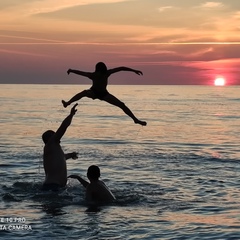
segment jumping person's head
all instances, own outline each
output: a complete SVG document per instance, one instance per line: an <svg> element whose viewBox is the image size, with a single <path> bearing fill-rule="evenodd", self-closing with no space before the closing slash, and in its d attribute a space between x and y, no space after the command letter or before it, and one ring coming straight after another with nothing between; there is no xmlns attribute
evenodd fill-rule
<svg viewBox="0 0 240 240"><path fill-rule="evenodd" d="M95 165L91 165L88 169L87 174L87 178L88 176L89 180L98 180L100 176L100 171L99 167Z"/></svg>
<svg viewBox="0 0 240 240"><path fill-rule="evenodd" d="M49 139L56 133L52 130L48 130L42 134L42 139L45 144L49 141Z"/></svg>
<svg viewBox="0 0 240 240"><path fill-rule="evenodd" d="M95 71L98 72L103 73L101 74L105 74L107 71L107 65L106 67L105 63L101 62L98 62L95 67Z"/></svg>

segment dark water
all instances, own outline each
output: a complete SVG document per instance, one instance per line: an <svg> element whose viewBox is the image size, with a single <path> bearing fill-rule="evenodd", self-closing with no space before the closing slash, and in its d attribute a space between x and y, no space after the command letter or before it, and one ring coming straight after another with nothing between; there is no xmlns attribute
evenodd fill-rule
<svg viewBox="0 0 240 240"><path fill-rule="evenodd" d="M240 136L239 88L233 87L167 86L110 86L109 90L127 104L139 118L147 121L149 126L143 127L136 125L118 109L100 101L84 99L79 103L77 114L62 141L64 151L79 151L79 160L68 160L68 174L79 174L85 178L88 165L97 164L101 169L103 179L118 199L115 203L94 209L89 208L84 200L84 191L76 180L71 179L66 189L59 192L41 192L39 189L44 178L42 163L42 150L41 133L48 129L56 129L68 113L70 109L63 109L59 100L68 98L87 86L12 85L1 85L0 96L1 111L0 128L0 194L1 198L0 211L0 238L5 239L159 239L240 239L240 152L239 148Z"/></svg>

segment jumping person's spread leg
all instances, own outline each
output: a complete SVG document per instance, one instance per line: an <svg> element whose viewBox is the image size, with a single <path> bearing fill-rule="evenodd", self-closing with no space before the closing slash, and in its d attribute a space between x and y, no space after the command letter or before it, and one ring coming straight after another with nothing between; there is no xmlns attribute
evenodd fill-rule
<svg viewBox="0 0 240 240"><path fill-rule="evenodd" d="M145 126L148 124L144 121L142 121L135 117L135 116L127 106L122 102L114 96L112 94L108 94L102 99L105 101L109 103L122 109L124 112L126 114L133 119L133 121L137 124L139 124L143 126Z"/></svg>
<svg viewBox="0 0 240 240"><path fill-rule="evenodd" d="M93 94L91 90L83 90L83 91L79 93L74 96L68 101L67 102L63 100L62 99L62 103L65 108L72 103L77 101L84 97L87 97L95 99L94 98L94 92Z"/></svg>
<svg viewBox="0 0 240 240"><path fill-rule="evenodd" d="M62 103L65 109L69 104L67 103L69 102L64 101L63 99L62 102Z"/></svg>

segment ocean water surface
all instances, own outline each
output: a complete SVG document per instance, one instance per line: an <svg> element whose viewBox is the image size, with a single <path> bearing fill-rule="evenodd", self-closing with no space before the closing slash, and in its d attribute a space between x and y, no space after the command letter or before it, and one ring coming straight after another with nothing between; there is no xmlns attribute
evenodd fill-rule
<svg viewBox="0 0 240 240"><path fill-rule="evenodd" d="M66 152L76 151L80 154L77 160L67 160L68 174L78 174L86 179L86 172L89 165L96 164L101 168L101 178L109 187L117 198L116 202L90 210L84 199L84 189L76 180L70 179L65 190L58 192L42 192L40 188L44 178L42 159L43 145L40 134L49 129L56 130L70 111L70 107L66 109L61 106L61 99L67 100L76 93L89 87L82 85L0 85L0 107L1 111L0 126L0 239L9 239L131 239L240 239L240 102L239 87L187 86L109 86L108 90L127 105L139 119L147 121L148 125L144 127L137 125L119 109L102 101L85 98L79 101L78 110L71 125L62 139L61 145Z"/></svg>

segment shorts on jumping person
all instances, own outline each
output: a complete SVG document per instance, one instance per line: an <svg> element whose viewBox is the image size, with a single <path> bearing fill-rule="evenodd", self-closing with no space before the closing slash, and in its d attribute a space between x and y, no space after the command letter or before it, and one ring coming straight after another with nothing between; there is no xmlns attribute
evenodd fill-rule
<svg viewBox="0 0 240 240"><path fill-rule="evenodd" d="M96 89L92 88L89 89L95 94L93 95L97 96L95 97L101 100L104 100L104 97L110 93L106 90L100 90L100 91Z"/></svg>

